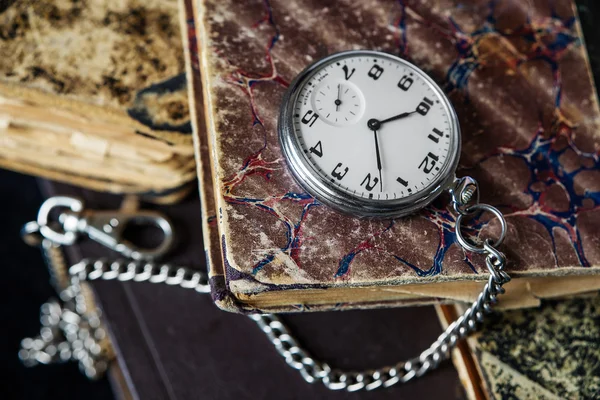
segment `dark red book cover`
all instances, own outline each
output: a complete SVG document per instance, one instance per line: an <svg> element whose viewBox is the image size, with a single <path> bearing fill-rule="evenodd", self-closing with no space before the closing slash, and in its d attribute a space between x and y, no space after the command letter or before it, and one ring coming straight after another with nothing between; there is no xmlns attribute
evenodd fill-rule
<svg viewBox="0 0 600 400"><path fill-rule="evenodd" d="M307 310L386 306L436 300L473 302L488 276L482 258L461 250L454 233L455 219L444 197L412 217L390 220L361 220L335 212L307 195L291 176L280 148L276 129L281 99L290 81L308 64L336 51L355 49L376 49L399 55L424 69L448 94L459 116L463 140L458 176L471 175L479 181L482 202L494 205L506 215L509 232L502 248L509 260L508 272L514 277L500 306L519 307L539 305L541 298L598 290L600 263L600 210L599 106L577 17L572 0L548 1L395 1L377 0L362 2L238 1L198 0L197 8L199 63L203 86L202 96L205 130L199 130L197 149L202 166L203 197L215 200L214 208L205 208L205 220L217 225L208 249L211 255L220 246L211 266L215 298L221 307L232 310ZM482 220L468 235L473 239L498 233L497 220Z"/></svg>

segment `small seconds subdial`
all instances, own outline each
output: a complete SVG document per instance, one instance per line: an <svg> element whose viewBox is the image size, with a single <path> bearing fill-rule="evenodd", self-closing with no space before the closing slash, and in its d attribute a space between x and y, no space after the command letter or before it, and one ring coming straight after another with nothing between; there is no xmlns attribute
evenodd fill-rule
<svg viewBox="0 0 600 400"><path fill-rule="evenodd" d="M364 98L359 88L354 84L345 80L333 81L326 80L319 85L314 91L312 95L312 100L313 108L316 110L326 123L336 126L343 126L353 124L362 117L364 110Z"/></svg>
<svg viewBox="0 0 600 400"><path fill-rule="evenodd" d="M460 132L456 115L447 97L431 78L415 66L397 57L375 51L348 51L331 56L312 65L294 81L284 99L279 127L283 150L292 171L301 185L310 193L325 203L346 211L363 215L392 216L405 215L411 208L421 207L433 199L452 181L458 160L460 144Z"/></svg>

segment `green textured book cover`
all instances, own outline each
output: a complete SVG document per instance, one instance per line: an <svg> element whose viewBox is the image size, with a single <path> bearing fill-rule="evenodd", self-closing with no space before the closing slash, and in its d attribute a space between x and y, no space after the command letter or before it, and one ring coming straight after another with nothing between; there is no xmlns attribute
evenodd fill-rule
<svg viewBox="0 0 600 400"><path fill-rule="evenodd" d="M482 378L483 388L489 398L501 400L506 399L600 399L600 295L593 296L560 300L544 301L541 307L529 309L508 311L494 314L484 326L483 330L467 340Z"/></svg>

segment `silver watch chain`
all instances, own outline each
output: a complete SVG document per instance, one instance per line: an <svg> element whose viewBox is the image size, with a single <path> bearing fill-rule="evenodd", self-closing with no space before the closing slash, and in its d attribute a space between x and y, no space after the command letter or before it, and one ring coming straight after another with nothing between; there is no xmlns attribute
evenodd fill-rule
<svg viewBox="0 0 600 400"><path fill-rule="evenodd" d="M45 201L36 220L25 225L22 234L27 243L41 247L50 271L68 271L64 279L66 283L59 289L61 301L52 299L41 306L41 328L39 336L22 339L19 357L26 366L72 361L78 362L81 370L88 378L95 379L103 375L114 355L101 320L101 310L91 305L90 292L82 282L98 280L112 280L159 283L176 286L202 293L211 292L206 273L187 268L158 263L153 260L167 252L172 243L173 234L170 222L159 213L138 211L131 213L86 211L81 200L57 195ZM346 371L333 368L311 356L297 341L276 314L253 314L249 315L266 335L289 366L298 371L307 383L321 382L330 390L368 391L410 381L434 369L450 356L450 352L461 340L477 329L478 325L491 310L497 299L497 295L504 293L503 285L511 279L505 270L506 260L504 254L497 250L504 238L507 229L506 222L501 212L491 205L479 203L477 182L468 176L455 181L450 190L453 207L457 214L455 231L458 242L464 250L484 254L489 277L481 293L468 309L444 331L430 347L413 359L377 369L361 371ZM67 268L60 246L73 244L83 234L122 254L128 258L109 261L102 259L85 259ZM487 238L479 247L463 236L461 228L464 219L484 211L490 212L500 221L501 235L495 242ZM163 231L164 241L156 249L146 250L137 248L122 238L122 233L126 225L132 221L155 224ZM58 209L68 209L61 213L56 224L49 221L49 214Z"/></svg>

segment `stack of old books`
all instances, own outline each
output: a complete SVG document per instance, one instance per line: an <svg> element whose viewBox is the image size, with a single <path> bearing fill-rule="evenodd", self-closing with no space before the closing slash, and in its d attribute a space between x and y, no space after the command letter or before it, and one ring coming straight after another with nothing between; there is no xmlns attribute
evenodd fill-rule
<svg viewBox="0 0 600 400"><path fill-rule="evenodd" d="M448 367L416 384L376 392L375 398L430 397L453 393L453 398L593 398L600 390L599 304L600 274L600 157L600 109L573 0L526 3L519 1L395 1L333 2L202 0L165 1L79 2L17 0L0 10L0 163L4 166L98 190L145 195L159 201L178 201L196 178L196 154L202 216L196 216L194 200L163 208L181 227L186 240L173 260L209 269L213 301L222 309L234 312L307 312L426 305L418 309L373 310L339 314L298 314L285 317L313 354L345 368L364 369L400 361L424 347L460 312L463 303L474 301L488 277L481 257L462 252L453 233L455 217L442 200L430 206L425 213L393 221L360 220L334 212L305 195L289 173L276 136L279 102L289 83L309 63L338 50L375 49L399 55L421 67L446 90L459 115L463 137L459 175L471 175L480 182L482 200L501 209L510 225L504 246L512 278L497 307L505 308L454 353L454 370ZM343 398L320 387L306 385L294 371L284 369L271 345L247 318L216 312L198 295L158 286L128 285L112 282L95 286L125 378L120 388L141 398L197 398L200 393L219 398L237 398L250 392L257 397L288 397ZM49 194L83 194L94 207L103 207L97 194L52 184ZM105 250L82 244L83 254L101 255ZM488 221L481 221L485 232L498 228ZM438 307L437 317L430 304L460 304Z"/></svg>

